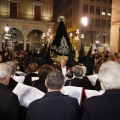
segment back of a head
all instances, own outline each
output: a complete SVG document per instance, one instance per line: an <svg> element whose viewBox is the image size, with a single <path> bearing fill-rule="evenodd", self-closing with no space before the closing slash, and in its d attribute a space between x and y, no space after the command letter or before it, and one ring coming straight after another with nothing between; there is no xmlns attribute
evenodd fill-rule
<svg viewBox="0 0 120 120"><path fill-rule="evenodd" d="M74 66L72 71L73 71L74 76L78 77L82 77L83 73L83 70L81 66L77 65L75 66Z"/></svg>
<svg viewBox="0 0 120 120"><path fill-rule="evenodd" d="M120 64L116 62L112 61L108 61L108 62L103 63L100 68L98 75L98 78L101 84L102 89L106 90L109 89L120 89Z"/></svg>
<svg viewBox="0 0 120 120"><path fill-rule="evenodd" d="M40 79L44 81L45 80L48 73L54 69L50 66L51 65L45 64L38 69L38 74L40 78Z"/></svg>
<svg viewBox="0 0 120 120"><path fill-rule="evenodd" d="M16 66L14 62L13 61L9 61L5 63L8 64L11 68L11 74L14 75L16 71Z"/></svg>
<svg viewBox="0 0 120 120"><path fill-rule="evenodd" d="M53 70L55 71L52 71L47 75L46 82L47 87L52 90L60 90L62 87L64 83L64 78L63 74L59 71L57 70Z"/></svg>
<svg viewBox="0 0 120 120"><path fill-rule="evenodd" d="M5 63L0 63L0 82L2 80L9 75L11 75L11 67Z"/></svg>
<svg viewBox="0 0 120 120"><path fill-rule="evenodd" d="M27 67L27 72L29 73L36 72L38 69L38 64L35 62L30 62Z"/></svg>

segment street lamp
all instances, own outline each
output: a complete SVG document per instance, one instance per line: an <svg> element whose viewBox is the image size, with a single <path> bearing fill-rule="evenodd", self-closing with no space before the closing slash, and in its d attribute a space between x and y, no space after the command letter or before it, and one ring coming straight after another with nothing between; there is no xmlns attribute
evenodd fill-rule
<svg viewBox="0 0 120 120"><path fill-rule="evenodd" d="M14 39L15 39L17 35L17 31L16 28L10 28L7 23L7 26L5 28L5 33L6 31L5 37L6 37L11 40L12 40L12 60L14 60Z"/></svg>
<svg viewBox="0 0 120 120"><path fill-rule="evenodd" d="M88 18L85 16L83 16L81 20L83 27L83 33L81 35L81 39L83 39L85 43L85 28L87 26L88 22ZM83 43L83 41L81 42ZM84 46L85 45L83 45L83 46Z"/></svg>
<svg viewBox="0 0 120 120"><path fill-rule="evenodd" d="M85 16L83 16L81 20L83 26L86 27L88 23L88 18Z"/></svg>
<svg viewBox="0 0 120 120"><path fill-rule="evenodd" d="M5 28L5 31L7 34L10 28L8 25L8 23Z"/></svg>

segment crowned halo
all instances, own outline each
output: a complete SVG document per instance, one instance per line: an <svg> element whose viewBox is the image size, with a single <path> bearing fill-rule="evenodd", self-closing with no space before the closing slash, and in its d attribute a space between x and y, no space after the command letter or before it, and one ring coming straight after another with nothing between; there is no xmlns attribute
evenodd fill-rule
<svg viewBox="0 0 120 120"><path fill-rule="evenodd" d="M57 19L58 22L63 21L65 21L65 17L63 16L59 16Z"/></svg>

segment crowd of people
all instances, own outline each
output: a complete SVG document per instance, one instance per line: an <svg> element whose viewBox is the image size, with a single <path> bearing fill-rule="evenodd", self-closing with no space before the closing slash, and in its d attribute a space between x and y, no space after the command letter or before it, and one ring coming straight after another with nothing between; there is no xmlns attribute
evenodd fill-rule
<svg viewBox="0 0 120 120"><path fill-rule="evenodd" d="M60 56L58 61L56 60L52 62L45 59L41 58L39 53L34 51L22 51L24 50L15 51L14 56L14 60L12 60L12 53L10 49L6 51L1 51L0 54L0 120L59 120L108 120L106 119L113 120L120 120L119 112L120 88L120 73L119 75L120 67L120 57L118 53L113 53L108 51L100 53L98 51L94 51L90 56L89 60L89 64L84 64L87 58L87 52L84 52L83 57L83 63L79 63L76 65L71 67L67 63L68 58L65 56ZM28 108L21 105L17 95L12 92L18 83L14 78L14 76L22 76L22 74L19 74L15 71L20 71L24 73L24 79L23 84L29 86L34 87L46 94L40 99L34 101L30 104ZM70 86L83 87L84 89L95 90L102 90L100 89L106 90L104 94L99 96L95 96L87 99L83 99L82 105L79 105L77 99L64 95L60 92L63 86ZM94 74L98 74L98 78L94 86L89 80L87 76ZM38 80L33 81L31 77L38 77Z"/></svg>

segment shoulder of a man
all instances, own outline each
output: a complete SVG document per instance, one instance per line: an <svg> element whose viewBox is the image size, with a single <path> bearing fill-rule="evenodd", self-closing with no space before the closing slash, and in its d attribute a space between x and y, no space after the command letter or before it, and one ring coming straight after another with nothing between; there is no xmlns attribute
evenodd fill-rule
<svg viewBox="0 0 120 120"><path fill-rule="evenodd" d="M99 104L99 101L102 96L102 95L98 96L94 96L86 99L85 98L83 106L84 108L88 108L92 107L96 104Z"/></svg>
<svg viewBox="0 0 120 120"><path fill-rule="evenodd" d="M49 100L49 97L43 96L43 97L32 102L29 106L29 107L33 106L37 106L39 103L39 105L45 103L45 102L49 102L50 98ZM73 102L78 103L77 99L69 96L68 95L60 94L60 96L59 97L69 102ZM49 96L53 98L51 99L58 99L58 96Z"/></svg>

